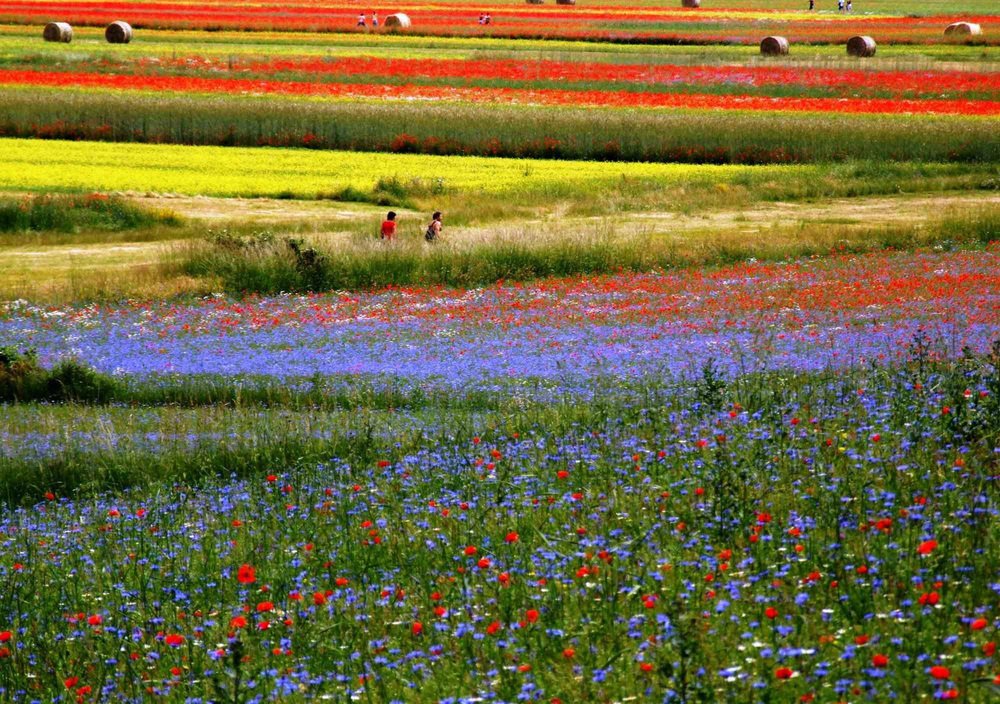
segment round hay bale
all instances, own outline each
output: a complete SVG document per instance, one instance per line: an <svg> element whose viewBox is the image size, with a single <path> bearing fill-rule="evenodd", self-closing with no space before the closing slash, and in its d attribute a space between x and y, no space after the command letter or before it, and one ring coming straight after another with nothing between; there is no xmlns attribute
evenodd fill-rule
<svg viewBox="0 0 1000 704"><path fill-rule="evenodd" d="M401 13L396 13L390 15L385 18L384 27L388 29L407 29L411 27L411 21L407 14Z"/></svg>
<svg viewBox="0 0 1000 704"><path fill-rule="evenodd" d="M131 26L127 23L123 21L115 21L108 25L105 31L105 37L108 42L114 44L126 44L130 42L133 36L133 32Z"/></svg>
<svg viewBox="0 0 1000 704"><path fill-rule="evenodd" d="M701 4L701 0L682 0L682 7L689 8L700 8Z"/></svg>
<svg viewBox="0 0 1000 704"><path fill-rule="evenodd" d="M847 53L852 56L859 57L873 57L876 53L877 45L875 41L872 37L868 36L858 35L850 38L846 45Z"/></svg>
<svg viewBox="0 0 1000 704"><path fill-rule="evenodd" d="M768 36L763 39L760 44L760 50L761 54L770 56L777 55L787 55L789 51L789 42L785 37L777 36Z"/></svg>
<svg viewBox="0 0 1000 704"><path fill-rule="evenodd" d="M559 5L574 5L576 4L576 0L556 0L556 4Z"/></svg>
<svg viewBox="0 0 1000 704"><path fill-rule="evenodd" d="M527 4L543 4L543 0L525 0Z"/></svg>
<svg viewBox="0 0 1000 704"><path fill-rule="evenodd" d="M945 33L946 36L977 36L982 34L982 30L979 24L968 22L957 22L946 26Z"/></svg>
<svg viewBox="0 0 1000 704"><path fill-rule="evenodd" d="M43 37L45 41L52 42L57 42L68 43L72 41L73 33L72 27L68 23L62 22L51 22L45 25L43 32Z"/></svg>

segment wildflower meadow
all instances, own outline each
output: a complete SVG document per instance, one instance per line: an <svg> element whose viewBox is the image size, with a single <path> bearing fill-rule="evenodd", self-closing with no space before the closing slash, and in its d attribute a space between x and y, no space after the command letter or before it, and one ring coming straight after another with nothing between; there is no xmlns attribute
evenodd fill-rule
<svg viewBox="0 0 1000 704"><path fill-rule="evenodd" d="M100 3L0 1L0 702L496 704L990 702L1000 701L1000 30L993 2L729 0L660 4L639 0L471 4L458 0L405 5L151 1ZM131 23L130 43L106 42L104 27L114 19ZM849 56L844 45L855 34L874 38L874 56ZM788 54L764 55L758 46L768 34L788 39ZM71 24L51 42L41 36L48 21Z"/></svg>

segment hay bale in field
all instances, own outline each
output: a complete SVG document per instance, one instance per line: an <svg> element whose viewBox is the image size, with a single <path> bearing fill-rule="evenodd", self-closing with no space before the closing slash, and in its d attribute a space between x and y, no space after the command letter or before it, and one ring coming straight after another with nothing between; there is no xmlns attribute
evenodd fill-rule
<svg viewBox="0 0 1000 704"><path fill-rule="evenodd" d="M527 4L543 4L543 0L525 0Z"/></svg>
<svg viewBox="0 0 1000 704"><path fill-rule="evenodd" d="M760 44L760 50L761 54L770 56L775 55L787 55L789 51L789 42L785 37L777 36L768 36L763 39Z"/></svg>
<svg viewBox="0 0 1000 704"><path fill-rule="evenodd" d="M133 36L132 27L127 23L123 21L115 21L108 25L105 31L105 38L109 43L118 44L126 44L130 42Z"/></svg>
<svg viewBox="0 0 1000 704"><path fill-rule="evenodd" d="M701 5L701 0L682 0L682 6L686 8L699 8Z"/></svg>
<svg viewBox="0 0 1000 704"><path fill-rule="evenodd" d="M407 14L401 13L396 13L390 15L385 18L384 25L385 29L407 29L411 27L411 21Z"/></svg>
<svg viewBox="0 0 1000 704"><path fill-rule="evenodd" d="M847 53L852 56L859 57L873 57L876 53L877 45L873 37L860 35L849 38L846 47Z"/></svg>
<svg viewBox="0 0 1000 704"><path fill-rule="evenodd" d="M68 43L72 41L73 33L72 27L68 23L62 22L51 22L45 25L43 32L43 37L45 41L52 42L57 42Z"/></svg>
<svg viewBox="0 0 1000 704"><path fill-rule="evenodd" d="M556 4L559 5L574 5L576 4L576 0L556 0Z"/></svg>
<svg viewBox="0 0 1000 704"><path fill-rule="evenodd" d="M979 24L968 22L957 22L946 26L945 33L946 36L978 36L982 34L982 30Z"/></svg>

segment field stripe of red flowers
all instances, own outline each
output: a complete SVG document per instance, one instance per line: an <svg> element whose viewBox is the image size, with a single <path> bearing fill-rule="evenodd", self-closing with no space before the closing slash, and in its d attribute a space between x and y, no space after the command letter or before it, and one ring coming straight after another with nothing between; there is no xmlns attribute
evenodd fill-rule
<svg viewBox="0 0 1000 704"><path fill-rule="evenodd" d="M734 110L900 114L952 114L990 116L1000 115L1000 100L964 100L861 98L764 97L745 95L684 94L594 90L534 89L408 85L381 85L365 83L321 83L185 76L160 76L24 70L0 70L0 85L60 86L64 87L234 94L264 94L345 98L386 98L457 101L479 103L634 107L643 108L727 109Z"/></svg>
<svg viewBox="0 0 1000 704"><path fill-rule="evenodd" d="M841 42L856 34L871 34L888 43L923 43L943 41L943 28L956 20L974 21L984 26L986 43L995 42L997 24L994 16L945 16L905 17L875 16L838 16L720 10L688 11L656 8L496 7L489 28L478 25L478 9L451 4L426 4L394 8L410 16L416 33L438 35L486 34L498 37L534 37L633 40L655 42L727 42L754 43L766 34L778 32L795 42ZM74 24L99 26L124 16L136 27L259 30L353 31L359 11L367 8L354 4L299 4L295 5L214 3L189 4L164 2L126 3L21 2L0 2L0 21L48 21L55 17Z"/></svg>
<svg viewBox="0 0 1000 704"><path fill-rule="evenodd" d="M879 71L812 68L806 73L799 68L780 66L626 64L574 61L490 59L424 59L363 56L340 58L295 58L238 60L186 55L182 57L156 57L137 61L130 72L139 73L211 72L213 76L226 72L242 77L248 75L276 78L309 76L313 80L339 80L345 76L365 76L367 81L385 77L426 80L461 79L465 81L513 81L533 84L605 82L643 88L728 87L748 89L775 88L815 89L838 93L837 97L849 97L861 91L904 97L967 93L982 95L1000 92L1000 73L925 70L913 71Z"/></svg>

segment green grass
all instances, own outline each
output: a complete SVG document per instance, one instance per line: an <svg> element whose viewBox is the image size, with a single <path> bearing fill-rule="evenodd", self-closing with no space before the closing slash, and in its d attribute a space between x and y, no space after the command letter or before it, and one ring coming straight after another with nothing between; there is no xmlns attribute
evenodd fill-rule
<svg viewBox="0 0 1000 704"><path fill-rule="evenodd" d="M124 199L100 194L80 195L39 195L17 199L0 197L0 243L9 244L13 239L2 235L34 233L46 233L115 232L181 225L180 220L174 214L163 212L152 212Z"/></svg>
<svg viewBox="0 0 1000 704"><path fill-rule="evenodd" d="M752 259L779 260L839 252L874 251L887 248L906 250L922 247L981 247L1000 238L1000 210L992 208L951 216L924 224L838 228L822 224L772 231L767 238L753 239L738 236L683 243L650 235L616 237L611 233L536 240L527 233L471 244L455 241L427 245L417 236L389 244L374 240L332 250L288 239L241 240L239 244L211 242L192 246L179 268L187 276L216 278L232 294L371 289L390 286L439 285L468 288L491 284L500 280L524 280L629 271L661 270L687 266L719 266Z"/></svg>

